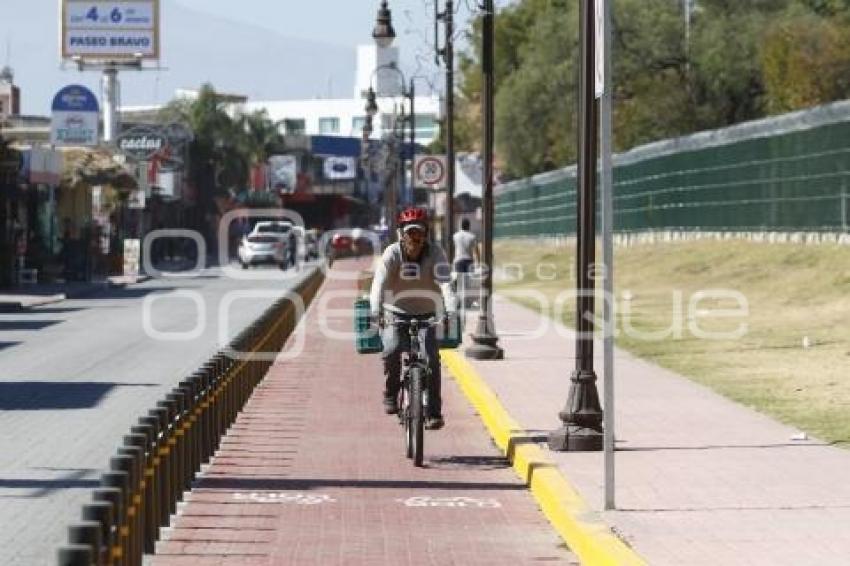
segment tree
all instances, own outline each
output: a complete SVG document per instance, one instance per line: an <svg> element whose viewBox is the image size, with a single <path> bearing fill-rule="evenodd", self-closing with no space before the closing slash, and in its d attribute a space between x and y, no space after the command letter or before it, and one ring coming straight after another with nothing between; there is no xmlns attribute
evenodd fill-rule
<svg viewBox="0 0 850 566"><path fill-rule="evenodd" d="M828 2L818 2L819 9L809 10L803 5L792 6L781 19L772 22L765 34L760 54L760 60L763 71L768 111L772 113L780 113L821 104L846 97L850 91L850 29L846 18L826 17L818 14L829 13L823 5Z"/></svg>

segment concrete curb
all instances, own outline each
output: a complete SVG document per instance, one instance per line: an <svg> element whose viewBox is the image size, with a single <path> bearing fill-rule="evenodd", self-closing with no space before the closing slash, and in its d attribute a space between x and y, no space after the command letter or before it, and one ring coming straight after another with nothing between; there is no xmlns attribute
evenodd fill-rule
<svg viewBox="0 0 850 566"><path fill-rule="evenodd" d="M441 357L451 374L480 416L494 441L509 460L518 476L527 484L546 517L571 550L577 555L583 564L613 566L618 565L639 566L646 565L645 561L615 535L596 513L588 507L576 490L560 472L556 464L535 444L529 441L522 428L506 411L496 396L472 366L455 350L441 350Z"/></svg>
<svg viewBox="0 0 850 566"><path fill-rule="evenodd" d="M58 294L41 296L37 295L0 295L0 312L17 312L36 307L57 303L66 300L66 295L59 292Z"/></svg>
<svg viewBox="0 0 850 566"><path fill-rule="evenodd" d="M107 286L111 288L121 288L136 284L142 283L148 281L153 278L149 275L140 275L138 276L115 276L107 278Z"/></svg>

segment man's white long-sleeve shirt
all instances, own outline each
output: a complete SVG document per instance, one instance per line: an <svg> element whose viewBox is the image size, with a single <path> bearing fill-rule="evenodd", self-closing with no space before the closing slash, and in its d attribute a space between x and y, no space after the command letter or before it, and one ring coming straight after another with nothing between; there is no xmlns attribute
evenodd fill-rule
<svg viewBox="0 0 850 566"><path fill-rule="evenodd" d="M456 300L450 283L451 277L451 268L448 264L444 250L434 242L428 243L418 261L407 261L403 256L401 244L397 242L387 247L377 265L372 283L370 297L370 311L373 316L377 316L381 311L383 304L391 304L409 314L423 314L443 312L444 308L449 311L455 311Z"/></svg>

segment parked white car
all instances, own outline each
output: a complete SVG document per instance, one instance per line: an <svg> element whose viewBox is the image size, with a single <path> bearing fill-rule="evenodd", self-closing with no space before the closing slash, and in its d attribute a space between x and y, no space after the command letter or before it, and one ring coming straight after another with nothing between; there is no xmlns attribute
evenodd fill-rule
<svg viewBox="0 0 850 566"><path fill-rule="evenodd" d="M295 265L298 242L297 232L298 228L291 222L287 220L279 220L275 221L261 221L256 223L249 236L263 236L276 238L281 243L283 254L283 259L281 263L281 268L286 268Z"/></svg>
<svg viewBox="0 0 850 566"><path fill-rule="evenodd" d="M286 245L283 239L274 234L256 234L252 233L242 238L237 251L239 262L244 270L251 266L261 264L275 264L284 269L287 261L286 250Z"/></svg>

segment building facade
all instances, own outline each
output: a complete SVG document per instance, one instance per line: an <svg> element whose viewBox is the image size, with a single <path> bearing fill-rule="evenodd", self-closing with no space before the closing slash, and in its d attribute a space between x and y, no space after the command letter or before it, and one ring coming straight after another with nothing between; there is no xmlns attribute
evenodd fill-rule
<svg viewBox="0 0 850 566"><path fill-rule="evenodd" d="M402 111L409 112L409 98L404 95L409 89L411 79L398 69L398 48L380 48L374 45L363 45L358 47L356 77L352 99L336 99L248 101L242 105L242 111L248 113L264 109L271 119L281 123L285 134L295 134L349 137L361 138L366 118L366 93L371 86L377 94L378 113L373 119L372 139L381 139L385 134L392 133L398 124L398 117ZM415 127L415 143L426 147L439 137L439 124L442 117L442 104L440 96L418 77L413 77L416 90L423 93L414 97Z"/></svg>
<svg viewBox="0 0 850 566"><path fill-rule="evenodd" d="M14 75L12 71L9 67L4 67L0 72L0 121L4 120L12 116L16 116L20 114L20 90L14 83Z"/></svg>

